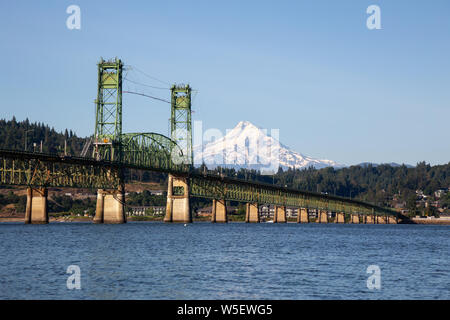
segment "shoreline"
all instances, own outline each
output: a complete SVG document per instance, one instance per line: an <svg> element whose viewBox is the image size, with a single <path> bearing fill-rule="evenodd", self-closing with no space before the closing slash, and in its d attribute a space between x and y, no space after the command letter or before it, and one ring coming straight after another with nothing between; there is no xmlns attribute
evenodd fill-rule
<svg viewBox="0 0 450 320"><path fill-rule="evenodd" d="M450 218L434 218L430 219L426 218L412 218L409 223L398 223L401 224L428 225L450 225ZM65 218L59 217L49 217L49 223L57 222L61 223L82 222L93 222L93 218L83 217L69 217ZM0 223L7 222L24 222L24 217L0 217ZM138 219L128 218L127 221L132 222L163 222L163 219L156 219L142 220ZM198 220L194 220L194 222L211 222L208 220L200 219ZM229 221L229 223L244 223L244 221ZM297 224L297 222L286 222L290 224ZM334 224L332 221L328 224ZM265 221L261 223L266 223Z"/></svg>
<svg viewBox="0 0 450 320"><path fill-rule="evenodd" d="M450 225L450 218L430 218L432 219L424 218L413 218L410 220L414 223L413 224L433 225Z"/></svg>

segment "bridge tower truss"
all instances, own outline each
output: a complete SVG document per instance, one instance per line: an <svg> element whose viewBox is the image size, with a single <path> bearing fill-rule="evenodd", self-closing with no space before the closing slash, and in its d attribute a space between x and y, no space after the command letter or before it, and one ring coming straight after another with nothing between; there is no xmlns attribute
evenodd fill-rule
<svg viewBox="0 0 450 320"><path fill-rule="evenodd" d="M191 94L192 88L188 85L185 86L181 85L173 85L171 89L171 118L170 120L171 140L175 142L182 151L182 159L172 159L179 164L184 164L193 165L192 131L191 112ZM177 152L172 155L176 157L179 153Z"/></svg>
<svg viewBox="0 0 450 320"><path fill-rule="evenodd" d="M95 100L96 108L96 120L95 125L93 157L99 160L108 160L115 161L120 155L120 151L122 132L122 74L123 64L120 59L115 58L114 60L104 61L102 58L98 64L98 84L97 99Z"/></svg>

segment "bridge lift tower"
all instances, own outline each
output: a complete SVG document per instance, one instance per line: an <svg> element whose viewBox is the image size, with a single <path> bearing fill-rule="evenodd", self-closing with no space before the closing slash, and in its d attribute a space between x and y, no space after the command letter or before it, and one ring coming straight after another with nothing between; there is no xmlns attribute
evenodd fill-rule
<svg viewBox="0 0 450 320"><path fill-rule="evenodd" d="M98 160L119 160L122 135L122 76L123 64L120 59L115 58L114 60L104 61L102 58L98 64L98 84L97 99L95 100L96 108L96 120L95 125L93 157Z"/></svg>
<svg viewBox="0 0 450 320"><path fill-rule="evenodd" d="M105 62L102 58L98 64L98 86L96 103L96 117L94 138L93 145L93 158L100 160L120 161L122 144L122 76L123 64L121 60L116 58ZM122 223L126 222L125 210L124 206L125 198L125 188L123 176L123 171L120 167L117 172L119 177L119 185L117 190L107 190L99 189L97 195L96 213L94 219L94 223Z"/></svg>
<svg viewBox="0 0 450 320"><path fill-rule="evenodd" d="M189 85L174 85L171 89L171 117L170 122L171 138L182 151L181 157L177 157L177 153L172 152L172 159L174 163L187 165L191 168L193 164L192 131L191 116L191 89ZM189 181L187 177L169 174L168 181L168 187L166 213L164 220L166 222L180 222L187 223L192 222L192 217L189 197L190 191Z"/></svg>
<svg viewBox="0 0 450 320"><path fill-rule="evenodd" d="M96 112L95 131L93 141L93 158L100 160L118 161L122 163L141 164L159 164L170 168L180 164L191 169L193 162L192 133L191 114L191 89L189 85L174 85L171 89L171 139L154 133L122 133L122 79L123 63L119 58L106 61L101 59L98 65L98 87L96 103ZM97 207L94 222L125 223L124 206L124 187L123 171L120 167L118 174L120 182L117 190L98 190ZM181 214L170 214L170 221L191 221L189 202L189 189L187 177L175 177L169 176L169 194L172 195L172 186L176 199L169 198L174 204L168 208L183 206Z"/></svg>
<svg viewBox="0 0 450 320"><path fill-rule="evenodd" d="M178 159L178 162L181 163L192 166L193 164L192 132L191 113L191 94L192 88L188 85L175 85L171 87L171 118L170 120L171 140L175 142L182 151L182 159ZM175 153L174 156L179 153Z"/></svg>

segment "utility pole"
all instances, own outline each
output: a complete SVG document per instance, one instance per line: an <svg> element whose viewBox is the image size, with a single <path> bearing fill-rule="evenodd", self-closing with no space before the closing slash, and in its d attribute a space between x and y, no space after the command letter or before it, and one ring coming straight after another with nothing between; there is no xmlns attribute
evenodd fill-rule
<svg viewBox="0 0 450 320"><path fill-rule="evenodd" d="M25 133L24 150L27 151L27 133L32 131L35 129L29 129L31 130L26 130Z"/></svg>

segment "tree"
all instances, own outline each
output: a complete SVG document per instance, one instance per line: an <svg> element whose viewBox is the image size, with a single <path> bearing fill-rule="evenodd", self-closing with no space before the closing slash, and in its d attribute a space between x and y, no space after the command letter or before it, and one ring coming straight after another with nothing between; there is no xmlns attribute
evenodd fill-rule
<svg viewBox="0 0 450 320"><path fill-rule="evenodd" d="M410 217L411 216L415 216L417 212L416 199L416 195L414 194L408 197L406 202L406 206L409 212Z"/></svg>

